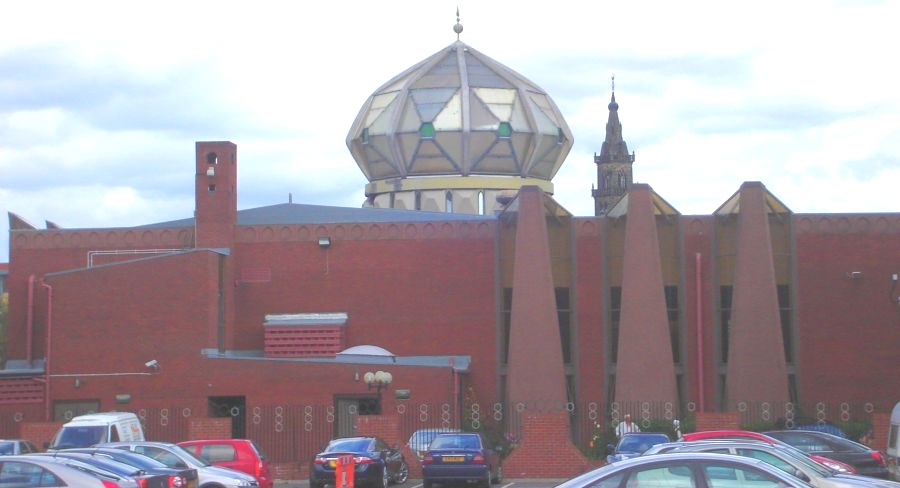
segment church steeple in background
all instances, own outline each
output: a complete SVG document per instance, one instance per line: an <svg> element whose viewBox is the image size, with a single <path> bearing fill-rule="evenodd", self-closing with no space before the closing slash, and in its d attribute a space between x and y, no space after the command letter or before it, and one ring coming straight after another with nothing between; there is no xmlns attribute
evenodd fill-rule
<svg viewBox="0 0 900 488"><path fill-rule="evenodd" d="M597 166L597 185L592 191L592 195L595 201L595 216L605 215L608 209L627 193L633 182L632 167L635 157L633 153L629 153L627 146L622 136L622 128L618 115L619 106L615 99L614 82L615 76L612 76L612 92L611 101L608 106L609 116L606 128L606 136L599 155L595 153L594 161Z"/></svg>

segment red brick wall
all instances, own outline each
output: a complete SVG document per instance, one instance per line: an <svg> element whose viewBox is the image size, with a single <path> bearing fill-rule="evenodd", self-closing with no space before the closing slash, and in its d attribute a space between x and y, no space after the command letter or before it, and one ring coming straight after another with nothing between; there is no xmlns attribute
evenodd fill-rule
<svg viewBox="0 0 900 488"><path fill-rule="evenodd" d="M695 412L696 424L696 432L715 430L731 430L740 429L740 416L739 412Z"/></svg>
<svg viewBox="0 0 900 488"><path fill-rule="evenodd" d="M232 419L229 417L221 418L192 418L189 423L188 432L186 440L223 439L227 439L232 437Z"/></svg>
<svg viewBox="0 0 900 488"><path fill-rule="evenodd" d="M505 478L569 478L586 471L589 467L589 463L583 455L569 440L568 413L534 413L524 415L521 442L503 462L503 473Z"/></svg>
<svg viewBox="0 0 900 488"><path fill-rule="evenodd" d="M46 445L49 445L55 435L65 422L23 422L20 427L20 438L31 441L34 445L43 450Z"/></svg>
<svg viewBox="0 0 900 488"><path fill-rule="evenodd" d="M891 412L886 413L873 413L871 417L872 427L872 432L867 444L871 448L881 451L882 453L886 452L888 445L888 434L890 426L890 422Z"/></svg>
<svg viewBox="0 0 900 488"><path fill-rule="evenodd" d="M797 276L800 294L798 298L799 319L798 356L801 361L797 378L801 399L841 401L854 403L873 402L877 411L890 411L900 388L900 374L870 374L897 363L900 352L900 328L897 323L900 310L896 298L900 285L892 281L892 273L900 273L900 263L896 258L900 243L900 228L894 215L869 214L854 216L800 216L795 219ZM851 279L847 274L853 271L861 272L859 279Z"/></svg>

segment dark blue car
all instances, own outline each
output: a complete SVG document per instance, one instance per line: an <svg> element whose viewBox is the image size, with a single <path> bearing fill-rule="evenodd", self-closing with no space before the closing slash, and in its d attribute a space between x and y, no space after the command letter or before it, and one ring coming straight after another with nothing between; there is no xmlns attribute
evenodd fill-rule
<svg viewBox="0 0 900 488"><path fill-rule="evenodd" d="M626 459L639 456L652 446L659 444L671 442L667 434L661 433L648 432L646 433L629 433L624 435L617 445L611 445L607 446L607 463L612 463Z"/></svg>
<svg viewBox="0 0 900 488"><path fill-rule="evenodd" d="M436 436L429 446L422 463L423 488L431 488L436 483L475 481L483 488L489 488L492 483L499 483L502 479L502 470L500 457L498 453L486 445L480 434L476 433L447 433Z"/></svg>

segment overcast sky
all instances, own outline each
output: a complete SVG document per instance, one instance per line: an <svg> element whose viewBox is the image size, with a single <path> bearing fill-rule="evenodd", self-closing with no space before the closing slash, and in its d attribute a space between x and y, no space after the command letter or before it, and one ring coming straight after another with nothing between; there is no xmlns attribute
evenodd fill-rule
<svg viewBox="0 0 900 488"><path fill-rule="evenodd" d="M746 181L760 181L795 213L897 212L900 175L900 27L900 1L694 1L478 1L206 2L7 1L0 15L0 210L13 212L41 229L47 220L66 228L131 226L193 216L194 141L229 140L238 145L240 209L287 202L347 206L361 206L365 181L344 142L356 114L369 95L395 75L454 42L455 9L459 6L464 42L527 77L550 93L574 133L575 145L554 181L557 201L577 216L593 215L591 188L597 177L593 157L604 141L612 73L626 142L635 155L634 180L648 184L683 214L710 214ZM0 217L0 263L8 259L8 218Z"/></svg>

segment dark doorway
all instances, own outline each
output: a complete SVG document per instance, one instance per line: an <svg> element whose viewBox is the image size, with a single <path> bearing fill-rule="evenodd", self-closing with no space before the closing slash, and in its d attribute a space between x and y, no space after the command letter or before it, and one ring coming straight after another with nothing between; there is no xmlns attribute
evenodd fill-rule
<svg viewBox="0 0 900 488"><path fill-rule="evenodd" d="M245 397L241 396L235 396L231 397L208 397L209 418L219 418L228 417L232 418L232 438L246 438L246 408Z"/></svg>
<svg viewBox="0 0 900 488"><path fill-rule="evenodd" d="M356 435L356 417L360 415L376 415L380 414L381 408L379 397L359 396L336 397L337 422L335 424L335 435L338 437L347 437Z"/></svg>

